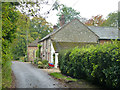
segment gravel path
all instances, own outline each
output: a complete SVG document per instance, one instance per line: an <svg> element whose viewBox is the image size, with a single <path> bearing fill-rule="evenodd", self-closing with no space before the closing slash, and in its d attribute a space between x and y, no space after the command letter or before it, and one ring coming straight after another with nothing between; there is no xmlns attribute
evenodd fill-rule
<svg viewBox="0 0 120 90"><path fill-rule="evenodd" d="M12 69L16 78L16 88L63 88L63 85L62 85L58 82L54 80L51 76L48 75L48 73L40 69L36 68L29 63L14 61L12 61Z"/></svg>

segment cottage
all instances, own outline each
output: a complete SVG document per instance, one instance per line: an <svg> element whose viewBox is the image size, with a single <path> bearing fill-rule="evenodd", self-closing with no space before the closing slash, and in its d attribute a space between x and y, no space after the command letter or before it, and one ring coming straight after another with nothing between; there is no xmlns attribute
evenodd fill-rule
<svg viewBox="0 0 120 90"><path fill-rule="evenodd" d="M63 50L73 48L77 46L81 47L90 44L103 44L105 42L111 42L111 38L112 39L114 40L118 38L118 29L113 27L101 27L91 26L87 26L81 22L77 19L75 19L70 22L66 24L64 22L64 17L61 17L60 25L62 26L58 29L54 25L54 31L49 34L40 40L38 40L38 39L31 43L28 47L28 59L33 61L35 57L35 52L38 48L37 49L37 44L41 44L42 45L41 50L41 56L42 60L48 60L48 62L53 63L55 64L55 68L57 68L58 64L58 54L60 50Z"/></svg>
<svg viewBox="0 0 120 90"><path fill-rule="evenodd" d="M55 60L55 66L57 69L58 59L58 54L60 50L72 48L77 46L81 47L87 44L87 45L90 44L99 44L99 43L103 44L105 42L111 42L111 39L117 39L118 35L118 30L117 28L109 27L100 27L90 26L88 27L81 22L77 19L75 19L70 22L66 24L64 24L63 18L61 22L60 21L61 26L60 28L55 30L51 33L49 34L45 37L41 39L38 43L42 45L41 50L41 57L43 60L47 60L52 63L54 62L54 58ZM55 59L54 57L55 54Z"/></svg>
<svg viewBox="0 0 120 90"><path fill-rule="evenodd" d="M111 42L111 38L113 40L118 39L116 40L120 40L120 38L118 38L118 30L119 32L118 28L114 27L100 27L96 26L98 27L94 26L89 26L88 28L92 31L97 35L99 36L99 43L102 44L105 42Z"/></svg>
<svg viewBox="0 0 120 90"><path fill-rule="evenodd" d="M27 50L28 54L28 61L34 61L34 60L36 57L36 50L39 48L37 47L39 39L37 37L37 39L28 45L28 52Z"/></svg>

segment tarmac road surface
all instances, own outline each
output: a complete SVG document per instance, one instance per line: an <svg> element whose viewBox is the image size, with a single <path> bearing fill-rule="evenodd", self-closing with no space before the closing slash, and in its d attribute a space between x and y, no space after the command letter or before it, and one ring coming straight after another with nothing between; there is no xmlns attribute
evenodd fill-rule
<svg viewBox="0 0 120 90"><path fill-rule="evenodd" d="M16 61L12 61L12 69L14 74L16 78L16 88L63 88L63 85L62 85L58 82L54 80L51 76L49 76L47 72L46 72L41 69L39 69L35 67L29 63Z"/></svg>

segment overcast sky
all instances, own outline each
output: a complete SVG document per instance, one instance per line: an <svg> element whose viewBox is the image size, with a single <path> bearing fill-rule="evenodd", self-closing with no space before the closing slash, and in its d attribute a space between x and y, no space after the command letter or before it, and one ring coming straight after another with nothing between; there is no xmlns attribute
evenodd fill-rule
<svg viewBox="0 0 120 90"><path fill-rule="evenodd" d="M93 16L99 15L103 15L104 18L106 18L106 16L110 13L118 10L118 3L120 0L58 0L60 3L65 5L69 7L71 7L80 12L81 17L87 18L88 19L92 17ZM49 14L51 15L48 15L47 21L52 23L53 25L57 23L58 17L56 15L57 11L54 11ZM50 0L53 2L56 0Z"/></svg>

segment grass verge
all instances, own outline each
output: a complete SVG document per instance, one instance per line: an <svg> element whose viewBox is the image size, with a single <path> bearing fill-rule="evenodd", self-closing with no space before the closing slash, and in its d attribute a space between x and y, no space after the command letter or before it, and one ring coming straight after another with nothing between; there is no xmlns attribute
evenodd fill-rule
<svg viewBox="0 0 120 90"><path fill-rule="evenodd" d="M92 84L93 83L88 82L85 80L81 79L77 79L67 76L64 75L58 72L53 72L55 73L50 73L49 75L60 81L65 87L72 88L92 88L96 90L97 88L99 90L100 87L97 86Z"/></svg>
<svg viewBox="0 0 120 90"><path fill-rule="evenodd" d="M71 81L74 82L78 80L73 78L72 78L68 76L66 76L60 73L56 72L52 73L50 73L50 75L58 79L64 80L65 81L69 81L67 82Z"/></svg>

